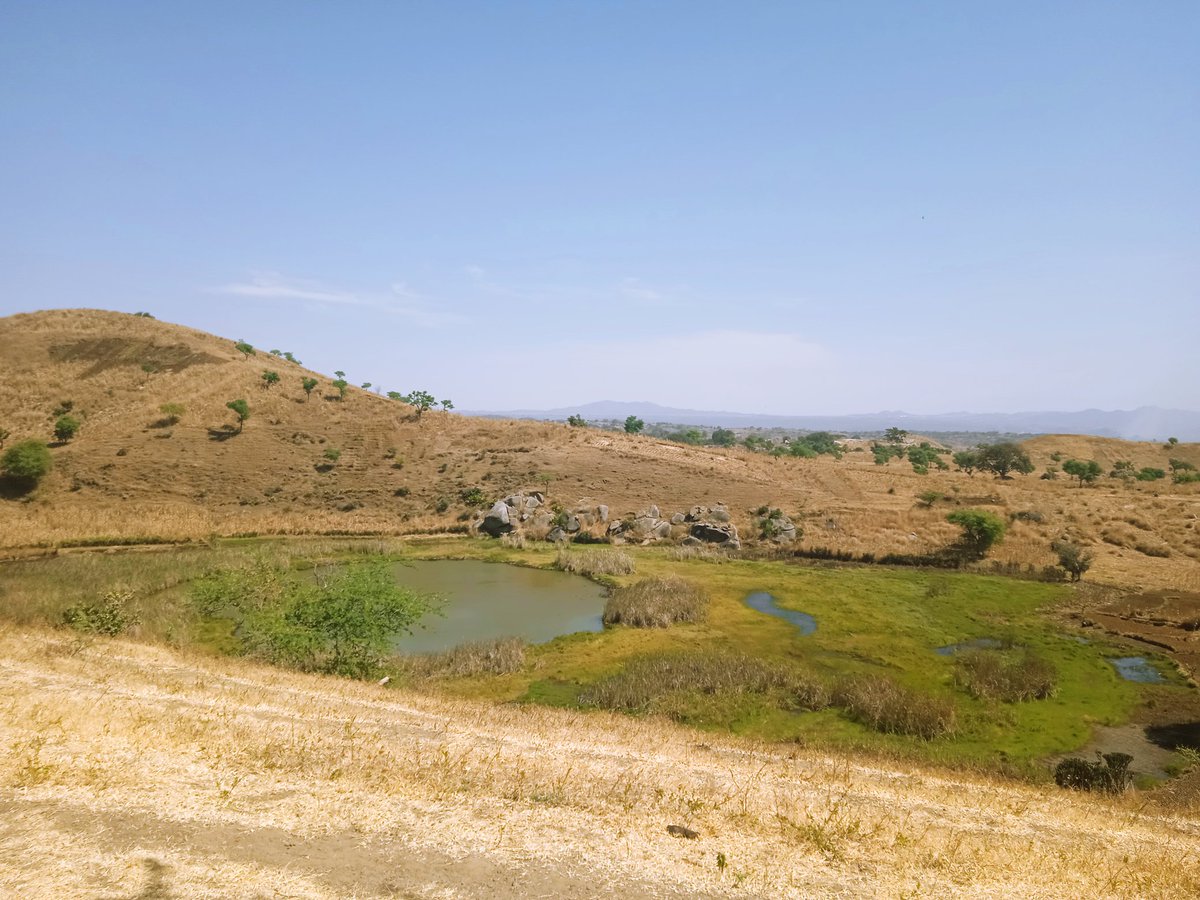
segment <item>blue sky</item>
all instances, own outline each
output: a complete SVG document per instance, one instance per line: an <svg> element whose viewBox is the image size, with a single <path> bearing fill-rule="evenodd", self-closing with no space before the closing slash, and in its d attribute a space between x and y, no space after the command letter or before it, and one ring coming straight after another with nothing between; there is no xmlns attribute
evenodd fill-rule
<svg viewBox="0 0 1200 900"><path fill-rule="evenodd" d="M472 409L551 407L605 399L650 400L668 405L781 413L1122 408L1146 404L1200 408L1200 3L891 3L21 2L0 0L0 313L80 306L137 311L298 355L308 366L403 391L422 387Z"/></svg>

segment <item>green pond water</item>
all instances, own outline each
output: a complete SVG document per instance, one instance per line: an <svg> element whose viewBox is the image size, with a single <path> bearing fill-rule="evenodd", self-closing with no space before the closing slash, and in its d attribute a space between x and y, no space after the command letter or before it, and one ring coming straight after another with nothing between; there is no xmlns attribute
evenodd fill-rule
<svg viewBox="0 0 1200 900"><path fill-rule="evenodd" d="M605 602L604 588L582 577L564 573L468 560L435 560L398 564L394 569L396 581L405 587L446 597L442 615L431 614L424 617L412 635L400 635L394 642L395 649L409 654L446 650L464 642L515 636L539 644L561 635L579 632L598 632L603 629L601 618Z"/></svg>

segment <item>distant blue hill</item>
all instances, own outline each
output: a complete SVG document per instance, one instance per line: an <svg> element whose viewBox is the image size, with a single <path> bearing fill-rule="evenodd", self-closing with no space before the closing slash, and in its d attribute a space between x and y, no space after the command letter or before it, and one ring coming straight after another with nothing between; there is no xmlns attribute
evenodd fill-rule
<svg viewBox="0 0 1200 900"><path fill-rule="evenodd" d="M916 432L997 432L1017 434L1081 434L1137 440L1163 440L1173 436L1182 441L1200 441L1200 412L1154 407L1142 407L1132 410L1038 411L1010 413L955 412L936 414L917 414L895 411L834 416L824 415L779 415L671 408L644 401L599 401L578 406L544 410L466 411L465 415L546 420L565 420L572 415L579 415L588 420L622 420L631 414L648 422L717 427L752 427L861 432L881 431L893 426Z"/></svg>

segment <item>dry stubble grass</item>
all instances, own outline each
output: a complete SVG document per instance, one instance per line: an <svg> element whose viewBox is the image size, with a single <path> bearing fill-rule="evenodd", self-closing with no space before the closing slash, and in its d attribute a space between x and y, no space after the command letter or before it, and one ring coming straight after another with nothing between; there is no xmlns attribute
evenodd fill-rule
<svg viewBox="0 0 1200 900"><path fill-rule="evenodd" d="M0 881L27 897L108 894L150 877L143 858L169 866L171 892L186 896L218 896L232 883L245 893L378 896L396 888L363 861L381 848L406 864L417 893L432 893L444 860L470 860L513 874L539 867L620 894L656 884L659 892L808 896L813 894L878 895L1195 896L1200 887L1200 825L1193 819L1145 813L1134 798L1111 800L933 772L904 764L885 766L704 736L652 720L524 707L490 707L199 657L118 641L75 644L60 633L8 628L0 632L0 796L7 813L0 823ZM303 848L352 835L337 858L308 859ZM471 870L458 869L445 894L472 893ZM667 824L682 824L701 832L699 841L680 841L666 835ZM208 841L204 836L237 833L237 843ZM473 888L503 896L504 890L480 882Z"/></svg>

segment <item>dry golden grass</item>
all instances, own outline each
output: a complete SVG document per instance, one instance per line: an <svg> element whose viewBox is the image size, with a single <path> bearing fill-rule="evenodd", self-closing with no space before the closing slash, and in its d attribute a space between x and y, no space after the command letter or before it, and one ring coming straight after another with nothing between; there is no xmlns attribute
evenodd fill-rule
<svg viewBox="0 0 1200 900"><path fill-rule="evenodd" d="M419 533L461 526L471 513L458 499L463 488L478 487L491 499L519 489L537 489L569 507L585 496L610 507L615 518L655 503L667 513L724 500L743 534L752 534L752 510L763 504L781 508L806 529L803 544L859 553L923 553L945 545L957 532L944 518L953 505L989 507L1002 516L1035 511L1042 521L1016 522L992 556L1003 562L1038 567L1053 563L1050 542L1066 535L1096 551L1090 580L1134 586L1179 587L1200 581L1200 484L1122 483L1109 478L1082 490L1067 480L1041 481L1036 475L1004 481L952 472L918 476L902 461L878 468L866 452L850 452L842 459L776 459L739 449L686 447L655 439L540 422L479 420L432 411L416 422L406 406L352 387L344 401L322 399L330 379L264 353L244 360L229 340L154 320L96 311L64 310L0 318L0 420L16 440L30 435L49 439L54 406L69 398L85 418L76 440L53 451L57 468L31 498L0 500L0 546L12 548L107 536L126 540L144 537L197 540L213 534ZM1200 444L1173 447L1080 436L1045 436L1026 444L1040 473L1055 454L1099 460L1106 471L1120 458L1141 466L1165 467L1169 455L1200 463ZM233 421L224 402L244 396L253 409L243 435L211 441L209 432ZM170 401L186 406L181 422L170 429L151 427ZM1140 542L1108 543L1103 534L1117 525L1140 532ZM952 497L923 509L915 498L930 489ZM283 382L265 390L259 377L264 367L279 371ZM322 385L307 402L299 378L318 376ZM331 447L342 454L328 473L316 468Z"/></svg>
<svg viewBox="0 0 1200 900"><path fill-rule="evenodd" d="M76 642L56 632L0 630L0 885L21 898L80 896L601 896L882 896L1193 897L1200 889L1200 823L1146 809L1135 795L1115 800L995 781L704 736L657 721L529 707L491 707L200 657L119 641ZM696 830L698 840L675 840L665 829L674 823Z"/></svg>

